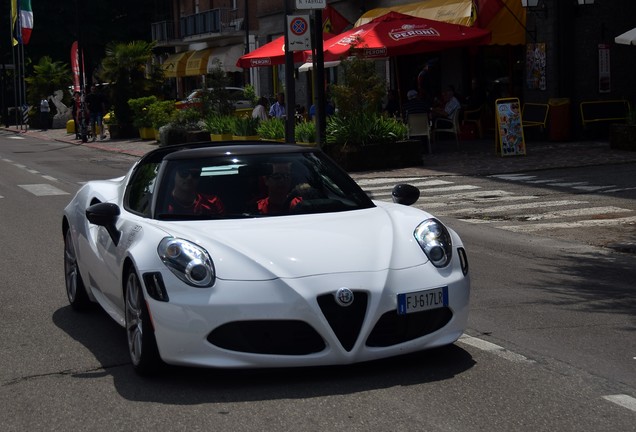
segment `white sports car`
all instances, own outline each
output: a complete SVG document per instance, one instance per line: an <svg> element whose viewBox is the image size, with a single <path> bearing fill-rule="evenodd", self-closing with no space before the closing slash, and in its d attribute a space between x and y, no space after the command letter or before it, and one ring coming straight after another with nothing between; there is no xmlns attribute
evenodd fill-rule
<svg viewBox="0 0 636 432"><path fill-rule="evenodd" d="M458 235L428 213L408 206L419 198L419 189L405 184L395 185L392 203L372 200L350 177L318 149L275 143L201 143L160 148L141 158L123 178L87 182L64 210L63 220L66 290L72 308L85 311L96 302L126 330L130 357L135 370L142 374L154 372L163 364L234 368L307 366L345 364L389 357L454 343L467 326L470 286L466 253Z"/></svg>

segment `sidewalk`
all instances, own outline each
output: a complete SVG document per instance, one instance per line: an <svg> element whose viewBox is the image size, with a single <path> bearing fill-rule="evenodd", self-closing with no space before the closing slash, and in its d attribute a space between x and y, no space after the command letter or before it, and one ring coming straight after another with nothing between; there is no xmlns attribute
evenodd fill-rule
<svg viewBox="0 0 636 432"><path fill-rule="evenodd" d="M380 176L405 177L415 177L453 175L467 175L480 176L556 168L616 164L636 162L636 152L611 150L607 141L558 142L530 141L526 143L527 152L526 156L515 156L501 157L495 154L495 145L493 139L464 141L460 143L460 150L456 148L454 140L440 141L433 144L433 154L423 156L423 165L385 171L357 172L355 177ZM138 139L126 140L109 140L84 143L75 139L74 134L68 134L65 129L51 129L46 131L30 130L25 134L31 137L68 143L106 151L126 154L134 156L141 156L152 150L157 148L157 142ZM25 133L14 128L3 128L3 130L18 133Z"/></svg>

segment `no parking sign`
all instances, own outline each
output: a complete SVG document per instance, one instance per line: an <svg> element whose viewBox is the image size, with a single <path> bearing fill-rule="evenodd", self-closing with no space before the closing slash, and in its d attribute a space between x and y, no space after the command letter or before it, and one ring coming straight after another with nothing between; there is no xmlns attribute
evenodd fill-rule
<svg viewBox="0 0 636 432"><path fill-rule="evenodd" d="M309 15L287 15L288 31L289 51L297 51L311 49L311 43L309 19Z"/></svg>

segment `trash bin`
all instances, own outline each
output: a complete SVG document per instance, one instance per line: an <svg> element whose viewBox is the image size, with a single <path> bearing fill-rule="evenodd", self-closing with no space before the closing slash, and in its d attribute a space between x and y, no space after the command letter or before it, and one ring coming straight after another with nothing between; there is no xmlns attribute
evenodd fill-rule
<svg viewBox="0 0 636 432"><path fill-rule="evenodd" d="M570 112L570 107L571 103L569 98L551 98L549 101L549 131L548 135L550 141L566 141L570 139L570 123L571 119Z"/></svg>

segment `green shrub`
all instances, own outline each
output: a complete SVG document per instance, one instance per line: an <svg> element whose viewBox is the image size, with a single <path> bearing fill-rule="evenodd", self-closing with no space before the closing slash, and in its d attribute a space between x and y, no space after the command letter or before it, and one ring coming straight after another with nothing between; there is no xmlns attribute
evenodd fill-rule
<svg viewBox="0 0 636 432"><path fill-rule="evenodd" d="M128 104L131 110L133 118L133 126L137 128L148 128L153 127L149 116L148 107L154 103L158 100L156 96L148 96L146 97L134 98L128 100Z"/></svg>
<svg viewBox="0 0 636 432"><path fill-rule="evenodd" d="M205 119L205 130L212 134L231 134L233 129L233 122L234 120L232 116L224 115L212 114Z"/></svg>
<svg viewBox="0 0 636 432"><path fill-rule="evenodd" d="M285 138L285 124L283 120L279 118L272 118L260 122L257 129L257 133L260 137L264 139L277 140L281 140Z"/></svg>
<svg viewBox="0 0 636 432"><path fill-rule="evenodd" d="M316 129L315 124L312 120L308 122L300 122L295 125L295 138L297 142L314 143L316 142Z"/></svg>
<svg viewBox="0 0 636 432"><path fill-rule="evenodd" d="M158 101L151 104L148 108L147 113L150 120L151 126L155 129L159 129L160 127L169 123L175 110L175 106L174 102L170 100L164 101Z"/></svg>
<svg viewBox="0 0 636 432"><path fill-rule="evenodd" d="M250 136L257 135L257 130L259 123L259 119L250 117L233 117L233 134L239 136Z"/></svg>
<svg viewBox="0 0 636 432"><path fill-rule="evenodd" d="M179 110L175 110L173 114L170 122L178 125L184 129L188 131L205 130L205 123L203 119L199 110L195 108L189 108L187 109Z"/></svg>
<svg viewBox="0 0 636 432"><path fill-rule="evenodd" d="M328 118L326 128L326 142L327 146L358 147L362 147L366 145L388 143L405 139L407 136L407 127L400 120L393 118L385 117L379 114L373 114L364 112L360 112L355 115L345 117L341 114L337 114Z"/></svg>

